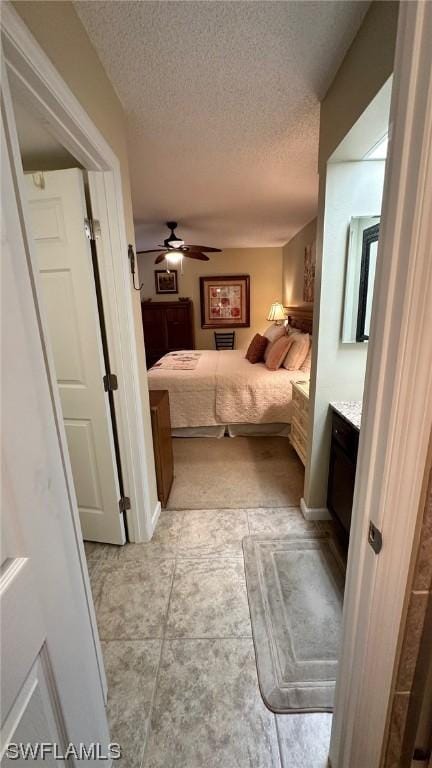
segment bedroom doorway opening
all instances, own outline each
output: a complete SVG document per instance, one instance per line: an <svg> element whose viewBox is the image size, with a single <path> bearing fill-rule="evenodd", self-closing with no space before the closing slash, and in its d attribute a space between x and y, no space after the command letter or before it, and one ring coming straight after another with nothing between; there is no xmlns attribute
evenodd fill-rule
<svg viewBox="0 0 432 768"><path fill-rule="evenodd" d="M166 505L167 509L277 509L298 507L303 490L305 453L301 446L300 436L304 430L305 414L298 408L301 386L306 385L309 377L310 365L305 363L310 351L312 324L312 308L286 307L286 322L270 325L264 321L261 329L268 351L278 339L287 347L279 366L269 367L265 357L253 365L246 355L250 337L245 335L237 350L199 349L171 352L149 367L148 379L150 391L167 391L169 397L174 471L173 485ZM292 348L302 347L300 354L288 361L288 347L295 338ZM297 425L296 440L293 440L292 424L295 420ZM143 315L148 316L148 303L142 302ZM142 283L146 278L146 272L142 270L140 276ZM146 339L147 319L144 323L144 335Z"/></svg>

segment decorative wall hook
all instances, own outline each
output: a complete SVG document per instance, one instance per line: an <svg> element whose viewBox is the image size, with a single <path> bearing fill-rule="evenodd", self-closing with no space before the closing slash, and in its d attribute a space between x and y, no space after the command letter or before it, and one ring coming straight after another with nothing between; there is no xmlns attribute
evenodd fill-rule
<svg viewBox="0 0 432 768"><path fill-rule="evenodd" d="M139 291L141 290L144 284L145 283L141 283L138 288L135 284L135 255L133 247L130 243L128 246L128 256L130 261L130 265L132 277L133 286L134 290Z"/></svg>

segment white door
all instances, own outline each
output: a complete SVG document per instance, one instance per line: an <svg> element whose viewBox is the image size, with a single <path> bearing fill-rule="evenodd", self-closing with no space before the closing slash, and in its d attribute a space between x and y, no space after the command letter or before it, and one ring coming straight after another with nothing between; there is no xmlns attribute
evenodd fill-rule
<svg viewBox="0 0 432 768"><path fill-rule="evenodd" d="M23 211L18 190L20 182L10 161L14 139L4 127L2 118L1 128L2 290L1 312L2 508L0 591L1 640L1 730L0 753L1 765L66 765L63 755L69 743L89 745L99 741L103 753L108 753L109 735L104 703L103 676L96 651L97 640L85 587L87 576L77 513L71 501L41 338L41 328L29 267ZM39 751L39 760L25 760L21 748L36 750L41 742L58 746L59 759L53 755L53 746L45 747L45 759ZM89 765L101 765L96 759L89 759ZM68 764L81 765L74 758Z"/></svg>
<svg viewBox="0 0 432 768"><path fill-rule="evenodd" d="M120 493L109 403L103 380L105 369L90 243L86 235L84 223L87 216L83 175L78 168L25 175L25 180L30 210L30 229L35 242L40 279L40 293L60 396L65 429L84 539L122 545L125 541L123 517L119 509Z"/></svg>

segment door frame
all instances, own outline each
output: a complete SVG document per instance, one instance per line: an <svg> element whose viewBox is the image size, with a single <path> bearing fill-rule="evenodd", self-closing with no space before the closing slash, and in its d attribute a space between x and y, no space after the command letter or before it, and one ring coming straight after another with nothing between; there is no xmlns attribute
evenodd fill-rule
<svg viewBox="0 0 432 768"><path fill-rule="evenodd" d="M5 423L4 466L2 466L2 483L6 485L6 497L11 506L10 514L3 510L3 537L6 541L1 553L14 564L4 571L3 598L12 583L16 565L21 569L31 565L31 587L35 586L37 601L34 606L33 624L41 620L45 646L41 652L54 709L58 714L61 740L75 744L99 741L104 745L109 743L109 732L106 714L106 682L77 509L72 497L61 444L42 342L41 322L28 263L27 236L19 192L15 155L11 144L9 107L10 100L2 61L1 106L2 212L5 216L6 251L12 252L13 260L6 254L8 287L14 299L9 316L8 339L20 366L13 365L13 396L8 405L16 412L13 425ZM7 623L6 646L13 647L15 655L11 663L12 676L30 662L33 651L30 634L15 621ZM88 687L83 697L83 676L75 673L78 664ZM30 391L34 397L30 404L25 399ZM11 688L18 688L18 676ZM10 674L3 682L12 683Z"/></svg>
<svg viewBox="0 0 432 768"><path fill-rule="evenodd" d="M144 428L151 442L151 425L150 410L147 398L143 398L139 374L128 256L128 243L125 226L120 164L118 158L45 54L13 7L5 2L2 6L1 23L3 56L8 74L23 94L30 109L48 126L50 131L87 171L97 171L99 178L97 185L97 206L107 225L104 229L104 250L106 257L100 265L101 280L110 356L113 369L118 377L118 390L116 394L116 410L125 492L131 501L131 509L126 513L130 540L134 542L149 541L156 525L161 507L159 502L154 503L156 483L153 455L144 438ZM44 327L43 343L57 423L62 424L60 402L56 394L55 373L49 347L45 342L48 336ZM32 244L28 243L30 268L38 308L43 306L39 299L36 254ZM15 167L21 167L21 159L16 137L12 138ZM59 433L64 456L68 456L65 432L60 426ZM69 487L74 489L70 462L66 461ZM24 190L20 187L19 192L24 213L27 209Z"/></svg>
<svg viewBox="0 0 432 768"><path fill-rule="evenodd" d="M432 236L432 75L430 42L432 35L432 3L400 3L389 132L389 151L385 177L378 259L371 324L371 342L368 355L346 584L341 657L337 684L330 753L332 768L379 768L386 736L395 665L398 657L399 630L404 617L406 588L409 583L432 426L432 263L430 255ZM377 557L368 542L368 529L370 519L382 531L383 549Z"/></svg>

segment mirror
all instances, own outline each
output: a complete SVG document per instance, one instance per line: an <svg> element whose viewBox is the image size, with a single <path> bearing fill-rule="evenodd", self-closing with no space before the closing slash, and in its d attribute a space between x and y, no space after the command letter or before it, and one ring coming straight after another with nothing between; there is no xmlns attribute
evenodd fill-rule
<svg viewBox="0 0 432 768"><path fill-rule="evenodd" d="M350 222L345 286L345 295L342 334L342 342L347 343L365 342L369 339L370 323L377 255L380 218L379 216L367 217L353 217Z"/></svg>

